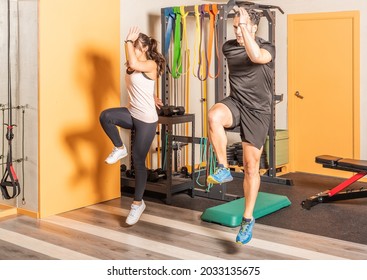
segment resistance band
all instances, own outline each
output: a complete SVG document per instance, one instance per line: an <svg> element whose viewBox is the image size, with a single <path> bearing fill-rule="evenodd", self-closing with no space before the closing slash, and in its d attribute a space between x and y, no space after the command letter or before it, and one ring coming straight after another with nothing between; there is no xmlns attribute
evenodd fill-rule
<svg viewBox="0 0 367 280"><path fill-rule="evenodd" d="M190 51L188 47L187 27L187 23L186 19L189 13L187 12L185 12L185 8L184 6L180 6L180 11L182 27L181 51L181 55L187 56L189 57L185 58L185 72L184 70L182 74L188 74L190 69Z"/></svg>
<svg viewBox="0 0 367 280"><path fill-rule="evenodd" d="M165 45L164 43L165 49L164 55L167 59L168 55L171 42L171 37L173 26L175 19L176 16L173 10L174 9L170 7L165 9L164 8L164 12L167 24L166 28L165 41ZM171 72L171 70L167 62L166 65L166 66L169 72L170 74Z"/></svg>
<svg viewBox="0 0 367 280"><path fill-rule="evenodd" d="M201 30L199 6L197 5L194 6L195 24L195 33L194 48L193 67L193 75L197 78L196 71L194 70L197 63L197 55L199 52L198 47L199 49L198 43L199 45L200 37L200 28Z"/></svg>
<svg viewBox="0 0 367 280"><path fill-rule="evenodd" d="M200 162L198 168L199 170L198 175L196 179L196 183L201 187L205 187L205 184L201 184L199 181L200 176L201 172L202 163L204 163L205 161L206 167L206 178L210 175L214 173L216 164L216 157L213 148L211 144L209 144L209 151L208 148L208 142L207 138L201 138L200 141ZM209 183L206 188L206 192L209 192L213 185L212 183Z"/></svg>
<svg viewBox="0 0 367 280"><path fill-rule="evenodd" d="M218 38L216 26L217 24L217 19L218 9L217 4L212 4L210 9L207 4L206 9L206 10L209 14L209 25L210 29L208 45L208 74L210 78L217 78L219 75L220 63L218 47ZM213 76L210 72L210 68L212 52L213 44L213 37L215 37L215 51L218 63L217 68L218 68L216 72L218 73Z"/></svg>
<svg viewBox="0 0 367 280"><path fill-rule="evenodd" d="M173 8L166 8L164 11L164 12L166 18L167 24L165 38L165 57L168 53L168 52L170 45L172 31L173 27L173 23L175 18L175 13L173 12Z"/></svg>
<svg viewBox="0 0 367 280"><path fill-rule="evenodd" d="M201 81L201 98L202 106L201 115L202 125L202 135L203 137L207 137L207 80L205 77L205 79ZM202 67L202 69L208 69L208 68L205 62L207 61L205 60L203 60ZM204 57L204 50L202 53L202 57Z"/></svg>
<svg viewBox="0 0 367 280"><path fill-rule="evenodd" d="M181 16L180 7L175 7L174 6L173 11L175 15L175 20L174 41L173 59L172 68L172 73L171 73L173 78L178 78L181 76L182 72L182 68L181 49Z"/></svg>
<svg viewBox="0 0 367 280"><path fill-rule="evenodd" d="M184 55L185 65L184 63L185 68L183 72L185 78L184 83L184 93L185 101L184 99L185 108L185 112L188 113L190 108L189 106L190 96L190 50L188 47L187 26L186 19L189 13L185 12L185 8L184 6L180 6L181 19L182 25L182 52ZM188 150L189 146L187 144L185 147L185 166L188 166ZM185 135L188 136L189 128L189 123L185 123Z"/></svg>
<svg viewBox="0 0 367 280"><path fill-rule="evenodd" d="M198 174L197 179L196 177L196 182L199 186L203 187L206 185L201 184L199 181L200 176L201 172L201 169L202 163L206 162L207 164L206 158L207 160L207 139L205 138L201 138L200 141L200 162L198 166L199 171Z"/></svg>
<svg viewBox="0 0 367 280"><path fill-rule="evenodd" d="M208 176L213 174L215 172L216 164L216 157L213 146L209 143L209 163L207 168L208 172ZM206 190L208 193L213 186L212 182L207 185L207 188Z"/></svg>
<svg viewBox="0 0 367 280"><path fill-rule="evenodd" d="M207 55L205 47L205 39L203 44L203 29L205 14L205 4L199 6L200 26L199 48L199 59L197 72L197 76L199 80L204 81L207 79L208 75L208 68L204 67L208 65ZM204 54L205 62L203 62L202 49L204 50ZM204 63L205 66L203 66Z"/></svg>

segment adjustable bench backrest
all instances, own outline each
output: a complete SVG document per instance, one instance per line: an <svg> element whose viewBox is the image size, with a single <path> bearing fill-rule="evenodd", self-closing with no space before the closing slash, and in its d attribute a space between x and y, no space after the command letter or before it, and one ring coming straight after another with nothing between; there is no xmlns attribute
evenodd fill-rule
<svg viewBox="0 0 367 280"><path fill-rule="evenodd" d="M336 169L353 172L366 172L367 174L367 160L358 160L338 157L334 156L326 155L322 155L315 158L315 162L323 165L323 167L327 168Z"/></svg>

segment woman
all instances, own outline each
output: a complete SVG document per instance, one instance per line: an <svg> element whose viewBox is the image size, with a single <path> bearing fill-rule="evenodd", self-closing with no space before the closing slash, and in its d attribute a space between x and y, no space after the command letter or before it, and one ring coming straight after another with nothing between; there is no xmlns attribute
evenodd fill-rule
<svg viewBox="0 0 367 280"><path fill-rule="evenodd" d="M147 174L145 163L146 157L156 133L156 129L158 118L155 106L159 107L163 105L160 99L156 98L155 93L155 84L158 77L163 73L165 61L163 56L157 50L157 41L154 39L140 32L139 27L131 27L125 41L125 46L127 57L127 68L125 78L127 90L129 97L129 105L126 107L113 108L103 111L100 116L100 122L104 130L113 143L114 147L112 152L105 161L109 164L112 164L127 156L127 150L121 139L117 126L127 129L134 129L135 137L132 153L135 172L135 187L134 200L131 206L130 212L126 220L126 224L133 225L138 221L146 206L142 198L146 186Z"/></svg>

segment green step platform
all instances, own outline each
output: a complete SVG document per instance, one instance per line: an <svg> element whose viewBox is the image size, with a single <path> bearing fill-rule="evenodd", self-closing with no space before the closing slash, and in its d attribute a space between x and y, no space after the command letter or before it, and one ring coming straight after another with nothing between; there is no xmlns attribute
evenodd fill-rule
<svg viewBox="0 0 367 280"><path fill-rule="evenodd" d="M206 209L201 216L201 219L204 221L216 223L226 226L231 227L238 227L241 223L244 210L244 198L240 198L217 206L211 207ZM254 218L257 219L264 216L291 205L290 200L285 196L274 194L259 192L256 202L254 212Z"/></svg>

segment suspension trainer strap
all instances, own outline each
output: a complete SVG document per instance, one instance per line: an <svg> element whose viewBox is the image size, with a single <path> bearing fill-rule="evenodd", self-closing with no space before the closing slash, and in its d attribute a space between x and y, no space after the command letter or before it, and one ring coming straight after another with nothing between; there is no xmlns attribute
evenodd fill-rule
<svg viewBox="0 0 367 280"><path fill-rule="evenodd" d="M0 184L1 191L4 198L8 200L17 197L21 192L21 190L19 182L16 174L11 161L8 160L11 158L11 153L8 153L6 167L5 171ZM12 189L11 188L13 189L12 194L9 193L8 189Z"/></svg>
<svg viewBox="0 0 367 280"><path fill-rule="evenodd" d="M16 174L12 164L12 140L14 136L13 132L12 115L12 97L11 76L11 72L10 49L10 1L8 0L8 58L8 107L9 105L8 112L8 120L6 138L8 141L8 151L6 164L6 168L1 181L0 184L1 191L4 199L11 199L17 197L20 193L20 185ZM8 188L13 188L12 196L8 193Z"/></svg>

